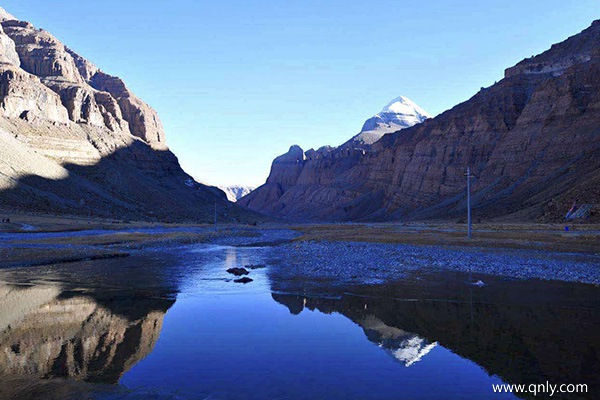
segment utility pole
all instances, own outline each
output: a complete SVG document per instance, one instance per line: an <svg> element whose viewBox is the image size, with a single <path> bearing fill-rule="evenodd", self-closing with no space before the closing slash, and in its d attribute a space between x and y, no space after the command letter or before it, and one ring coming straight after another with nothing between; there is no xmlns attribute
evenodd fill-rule
<svg viewBox="0 0 600 400"><path fill-rule="evenodd" d="M214 216L214 224L216 230L217 224L217 204L215 201Z"/></svg>
<svg viewBox="0 0 600 400"><path fill-rule="evenodd" d="M468 236L469 240L472 236L472 228L471 207L471 195L470 180L474 177L471 173L470 168L468 165L466 174L467 180L467 210Z"/></svg>
<svg viewBox="0 0 600 400"><path fill-rule="evenodd" d="M472 235L472 228L471 205L471 187L470 180L475 177L471 173L470 166L468 166L466 174L467 182L467 214L468 235L468 239L471 239ZM469 284L473 285L472 270L472 266L470 262L469 269ZM473 319L472 306L472 297L471 300L471 320ZM471 294L472 296L472 291Z"/></svg>

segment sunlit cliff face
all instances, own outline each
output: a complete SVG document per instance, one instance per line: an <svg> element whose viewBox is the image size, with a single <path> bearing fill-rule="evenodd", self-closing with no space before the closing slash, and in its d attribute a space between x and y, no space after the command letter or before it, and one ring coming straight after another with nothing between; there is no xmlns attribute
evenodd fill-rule
<svg viewBox="0 0 600 400"><path fill-rule="evenodd" d="M161 299L138 299L133 303L131 298L115 298L102 304L91 296L62 294L59 287L51 286L42 286L23 289L9 286L0 286L0 362L0 376L26 376L42 378L66 377L89 382L116 383L123 374L151 352L159 336L164 316L173 301ZM13 310L7 314L4 310Z"/></svg>

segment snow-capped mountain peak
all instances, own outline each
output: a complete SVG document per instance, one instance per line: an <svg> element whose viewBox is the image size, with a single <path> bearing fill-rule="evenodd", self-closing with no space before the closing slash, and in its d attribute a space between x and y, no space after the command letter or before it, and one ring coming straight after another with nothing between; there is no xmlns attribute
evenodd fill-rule
<svg viewBox="0 0 600 400"><path fill-rule="evenodd" d="M229 186L220 186L219 188L224 191L227 196L228 200L232 202L235 202L249 193L256 188L253 187L240 185L233 185Z"/></svg>
<svg viewBox="0 0 600 400"><path fill-rule="evenodd" d="M421 123L423 119L430 118L430 115L419 106L409 99L403 96L399 96L386 105L382 110L380 114L388 113L399 114L409 117L415 116Z"/></svg>
<svg viewBox="0 0 600 400"><path fill-rule="evenodd" d="M403 96L399 96L387 104L382 111L366 121L363 126L359 134L353 137L347 144L353 146L357 145L362 146L369 146L379 140L383 135L413 126L424 121L425 119L430 118L429 114L419 106L411 100Z"/></svg>

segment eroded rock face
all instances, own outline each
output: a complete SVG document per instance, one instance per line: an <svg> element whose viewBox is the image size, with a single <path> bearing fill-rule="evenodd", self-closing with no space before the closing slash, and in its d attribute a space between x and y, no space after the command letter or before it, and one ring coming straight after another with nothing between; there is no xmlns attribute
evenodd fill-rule
<svg viewBox="0 0 600 400"><path fill-rule="evenodd" d="M62 105L67 109L69 119L74 122L105 127L112 131L121 130L143 140L155 149L167 149L162 125L155 111L132 93L120 79L109 75L101 71L94 65L67 47L48 32L37 29L30 23L18 20L4 19L1 23L3 33L0 37L0 61L22 69L26 72L39 78L41 83L59 95Z"/></svg>
<svg viewBox="0 0 600 400"><path fill-rule="evenodd" d="M460 218L466 209L466 191L465 172L468 165L476 177L473 183L475 215L482 218L501 217L522 220L560 220L575 201L582 203L600 203L600 41L600 24L597 20L591 27L534 58L526 60L507 70L505 79L490 87L482 90L469 100L438 116L413 127L386 135L363 152L351 151L333 151L324 156L306 160L294 184L290 184L288 168L274 162L268 182L238 202L253 210L296 220L367 220L445 218Z"/></svg>
<svg viewBox="0 0 600 400"><path fill-rule="evenodd" d="M129 91L121 79L101 72L96 72L89 81L94 88L110 93L117 101L120 107L123 117L128 123L132 134L158 147L165 147L166 145L162 124L155 111Z"/></svg>
<svg viewBox="0 0 600 400"><path fill-rule="evenodd" d="M13 118L19 118L24 117L30 114L39 117L55 122L67 123L68 119L68 113L66 108L62 105L60 97L46 86L42 84L38 78L29 74L14 66L4 64L0 66L0 110L4 117Z"/></svg>
<svg viewBox="0 0 600 400"><path fill-rule="evenodd" d="M298 145L293 145L286 154L284 154L278 157L273 161L273 165L275 165L279 174L275 177L269 177L267 180L268 183L275 183L281 186L284 190L288 187L295 185L299 176L302 171L304 163L304 151Z"/></svg>
<svg viewBox="0 0 600 400"><path fill-rule="evenodd" d="M5 34L3 29L0 24L0 64L7 64L18 67L20 66L20 59L15 47L15 43Z"/></svg>
<svg viewBox="0 0 600 400"><path fill-rule="evenodd" d="M1 24L6 34L12 39L16 46L16 50L21 61L21 68L26 71L41 78L54 77L59 77L67 81L81 83L83 82L78 72L73 59L66 51L64 46L57 39L47 32L42 30L38 30L31 24L27 22L14 20L12 21L3 21Z"/></svg>

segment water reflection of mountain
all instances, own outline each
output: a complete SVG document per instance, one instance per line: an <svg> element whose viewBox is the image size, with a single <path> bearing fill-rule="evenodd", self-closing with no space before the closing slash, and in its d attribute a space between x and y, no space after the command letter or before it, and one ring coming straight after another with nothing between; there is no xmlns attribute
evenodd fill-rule
<svg viewBox="0 0 600 400"><path fill-rule="evenodd" d="M142 296L138 293L112 293L108 298L99 293L62 292L58 286L48 285L25 287L0 285L0 377L27 377L26 381L29 386L32 378L70 378L81 381L107 383L116 383L125 372L151 352L160 334L164 315L175 301L167 298ZM0 385L0 397L17 390L23 389ZM3 382L15 382L14 379L2 379Z"/></svg>
<svg viewBox="0 0 600 400"><path fill-rule="evenodd" d="M372 315L370 315L357 322L363 329L368 339L386 351L393 358L407 367L409 367L418 362L437 346L438 342L431 342L413 333L405 331L396 327L386 325L384 322Z"/></svg>
<svg viewBox="0 0 600 400"><path fill-rule="evenodd" d="M419 294L419 289L404 287L397 289L389 287L370 288L360 295L343 294L338 297L317 298L286 294L273 294L273 299L289 308L292 313L298 314L305 308L329 314L335 312L342 314L362 327L368 339L385 349L406 365L411 365L425 355L435 343L479 364L491 374L495 374L512 383L565 382L587 383L591 387L600 387L600 290L594 286L537 282L513 282L496 285L472 292L463 284L457 288L444 284L436 288L429 286Z"/></svg>

